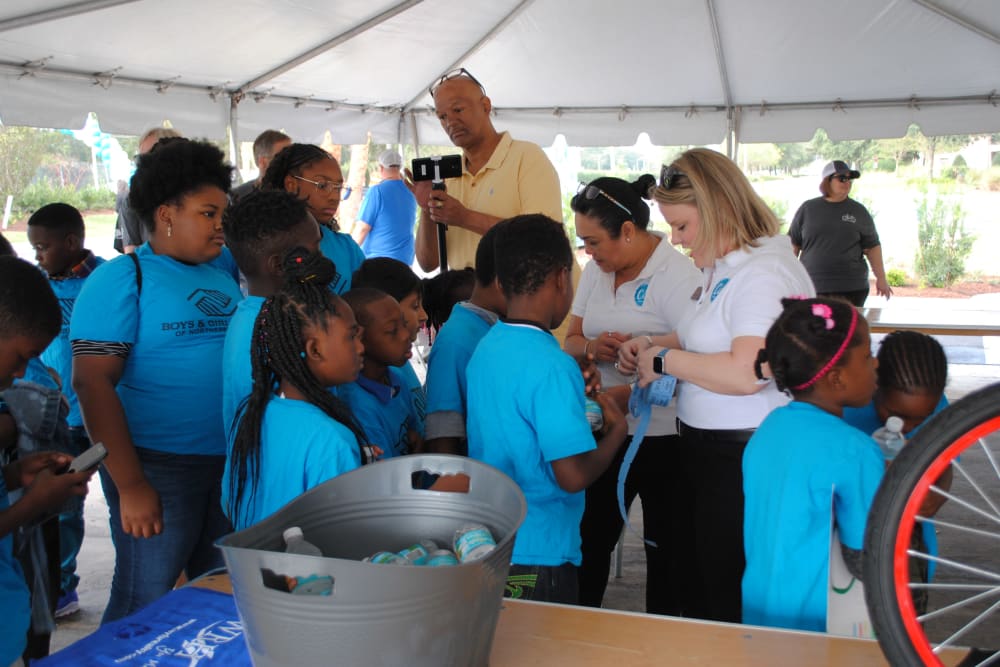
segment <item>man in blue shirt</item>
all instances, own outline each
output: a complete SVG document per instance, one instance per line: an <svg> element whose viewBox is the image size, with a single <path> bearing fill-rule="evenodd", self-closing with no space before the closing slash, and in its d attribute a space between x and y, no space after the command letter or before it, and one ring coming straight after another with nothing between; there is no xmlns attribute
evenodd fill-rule
<svg viewBox="0 0 1000 667"><path fill-rule="evenodd" d="M498 223L495 240L496 275L507 300L507 319L498 323L482 338L467 367L468 440L470 456L500 469L516 481L525 494L528 512L515 540L506 593L512 597L566 603L578 602L577 568L581 561L580 523L584 509L584 490L606 469L628 433L623 413L606 392L596 395L604 413L604 426L596 443L584 410L585 391L595 392L600 378L595 371L588 373L589 387L585 387L580 367L562 348L550 331L566 319L572 300L571 266L575 259L561 224L541 214L520 216Z"/></svg>
<svg viewBox="0 0 1000 667"><path fill-rule="evenodd" d="M46 274L62 309L62 326L59 334L40 356L41 364L55 371L62 383L60 389L66 398L69 408L67 423L70 433L70 454L78 455L91 444L84 426L76 394L71 384L72 352L69 340L70 320L77 296L91 272L105 261L84 247L85 227L83 217L77 209L65 203L53 203L42 207L29 218L27 236L35 252L38 265ZM80 498L74 500L72 509L59 515L59 558L61 563L60 594L55 611L55 618L67 617L79 610L77 587L80 578L76 575L76 558L81 547L84 533L83 502Z"/></svg>
<svg viewBox="0 0 1000 667"><path fill-rule="evenodd" d="M392 257L410 266L414 261L414 228L416 220L416 199L402 179L401 169L404 158L396 151L389 149L379 154L378 161L381 182L371 187L366 193L352 231L352 237L361 247L366 257Z"/></svg>

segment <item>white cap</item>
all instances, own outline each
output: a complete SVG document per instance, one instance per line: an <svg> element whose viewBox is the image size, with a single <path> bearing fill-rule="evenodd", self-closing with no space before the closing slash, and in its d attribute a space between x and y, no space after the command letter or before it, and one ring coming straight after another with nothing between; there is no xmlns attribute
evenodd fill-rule
<svg viewBox="0 0 1000 667"><path fill-rule="evenodd" d="M886 422L886 428L890 431L898 433L901 433L904 424L902 419L897 416L890 416Z"/></svg>
<svg viewBox="0 0 1000 667"><path fill-rule="evenodd" d="M381 152L378 156L377 160L379 165L386 168L393 167L400 167L403 163L403 159L399 152L392 149L388 149Z"/></svg>
<svg viewBox="0 0 1000 667"><path fill-rule="evenodd" d="M303 532L301 528L297 526L293 526L286 529L283 533L283 537L286 543L287 543L297 538L301 539L304 538Z"/></svg>

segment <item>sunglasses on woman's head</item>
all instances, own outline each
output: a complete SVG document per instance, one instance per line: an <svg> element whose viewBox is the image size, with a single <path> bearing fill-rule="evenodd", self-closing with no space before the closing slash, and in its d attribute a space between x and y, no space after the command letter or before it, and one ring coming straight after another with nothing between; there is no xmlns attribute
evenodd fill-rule
<svg viewBox="0 0 1000 667"><path fill-rule="evenodd" d="M671 189L676 182L676 179L681 176L685 176L685 174L672 165L662 165L660 175L659 186L665 190Z"/></svg>
<svg viewBox="0 0 1000 667"><path fill-rule="evenodd" d="M599 196L603 196L620 208L631 218L632 214L628 208L603 190L594 185L588 185L580 183L577 194L582 195L585 200L594 200Z"/></svg>

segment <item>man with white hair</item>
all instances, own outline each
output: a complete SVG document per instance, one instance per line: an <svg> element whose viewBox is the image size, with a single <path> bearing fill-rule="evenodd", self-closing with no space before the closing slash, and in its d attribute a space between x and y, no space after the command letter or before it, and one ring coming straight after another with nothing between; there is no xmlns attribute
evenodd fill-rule
<svg viewBox="0 0 1000 667"><path fill-rule="evenodd" d="M120 239L122 247L116 247L120 252L131 253L147 240L147 235L138 216L133 212L126 197L118 211L118 217L116 221L116 241ZM146 131L140 138L138 149L138 156L147 153L162 139L182 136L179 132L171 128L155 127Z"/></svg>
<svg viewBox="0 0 1000 667"><path fill-rule="evenodd" d="M391 257L411 266L414 259L414 229L417 205L416 199L402 179L401 170L403 159L399 152L389 149L380 153L377 159L381 182L369 189L365 195L351 233L352 237L361 247L366 257Z"/></svg>

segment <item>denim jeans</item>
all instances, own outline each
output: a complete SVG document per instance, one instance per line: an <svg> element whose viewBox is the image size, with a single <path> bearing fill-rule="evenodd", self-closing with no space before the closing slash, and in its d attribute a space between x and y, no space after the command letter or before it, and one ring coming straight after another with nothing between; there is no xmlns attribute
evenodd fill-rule
<svg viewBox="0 0 1000 667"><path fill-rule="evenodd" d="M229 520L224 516L221 506L221 480L225 463L225 456L182 455L140 448L136 449L145 477L159 495L162 507L163 531L152 538L135 538L122 531L119 494L110 476L102 466L100 470L102 484L109 508L111 535L116 551L116 560L109 601L101 624L132 614L172 590L179 575L184 572L190 580L224 564L221 554L214 545L214 541L232 530Z"/></svg>
<svg viewBox="0 0 1000 667"><path fill-rule="evenodd" d="M60 593L64 594L75 591L79 582L79 578L76 574L76 559L81 547L84 536L84 496L74 496L67 502L69 507L64 506L64 510L59 515L59 546L61 567L60 580ZM69 428L70 439L69 444L71 449L68 453L73 456L77 456L90 447L91 444L84 427Z"/></svg>

